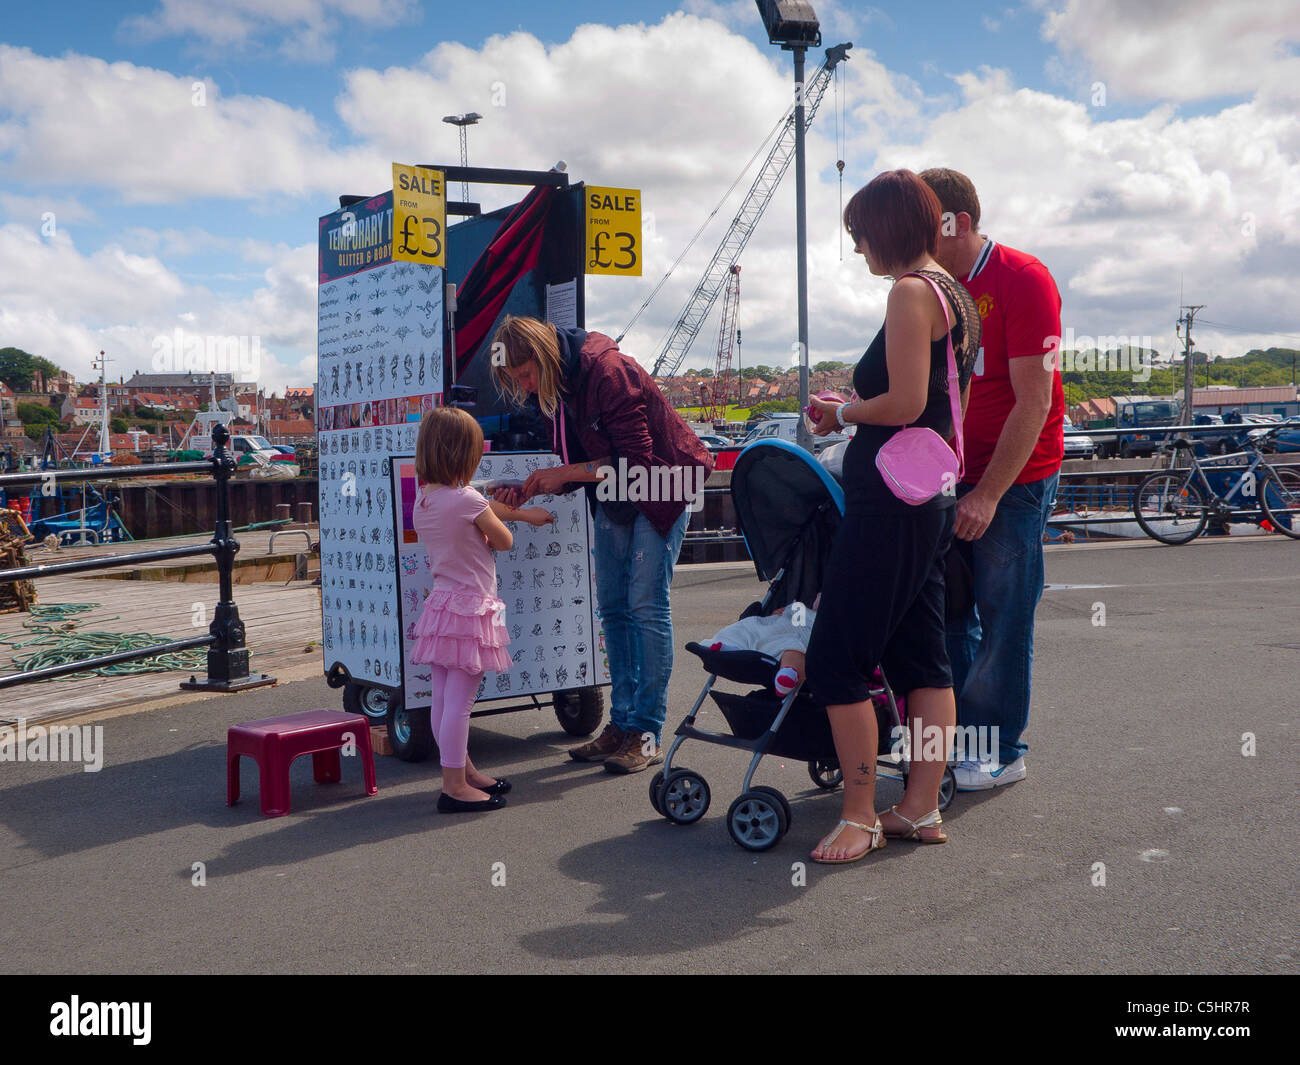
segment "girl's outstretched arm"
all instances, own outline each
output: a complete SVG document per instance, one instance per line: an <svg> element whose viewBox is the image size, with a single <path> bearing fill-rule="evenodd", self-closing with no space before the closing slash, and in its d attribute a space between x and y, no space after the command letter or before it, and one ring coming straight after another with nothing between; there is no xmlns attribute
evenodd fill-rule
<svg viewBox="0 0 1300 1065"><path fill-rule="evenodd" d="M492 503L475 518L474 524L484 536L489 546L493 549L499 551L509 550L513 545L513 534L502 522L493 509Z"/></svg>

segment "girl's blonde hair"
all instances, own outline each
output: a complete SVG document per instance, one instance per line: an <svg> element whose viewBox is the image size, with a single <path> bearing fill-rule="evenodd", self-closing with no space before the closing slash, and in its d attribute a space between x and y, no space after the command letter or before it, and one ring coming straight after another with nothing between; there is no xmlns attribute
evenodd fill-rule
<svg viewBox="0 0 1300 1065"><path fill-rule="evenodd" d="M436 407L423 417L418 434L415 462L418 479L424 483L458 486L469 483L483 458L483 435L480 426L466 411L457 407Z"/></svg>
<svg viewBox="0 0 1300 1065"><path fill-rule="evenodd" d="M563 367L555 325L534 318L510 315L506 317L493 336L491 351L492 371L500 393L510 398L516 405L523 406L528 395L507 372L507 368L516 369L535 359L538 366L538 399L541 410L550 418L556 415L563 376Z"/></svg>

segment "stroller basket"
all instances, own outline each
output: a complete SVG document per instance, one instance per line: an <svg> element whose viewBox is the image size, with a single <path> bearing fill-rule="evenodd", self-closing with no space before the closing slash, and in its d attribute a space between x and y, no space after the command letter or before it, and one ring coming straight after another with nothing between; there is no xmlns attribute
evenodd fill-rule
<svg viewBox="0 0 1300 1065"><path fill-rule="evenodd" d="M766 749L767 754L799 761L833 761L836 756L828 715L806 690L801 690ZM757 740L772 727L783 701L768 689L758 689L745 695L712 689L709 693L723 715L732 733L739 739ZM889 752L893 740L891 734L892 725L887 702L877 698L873 701L878 725L878 751L882 754Z"/></svg>

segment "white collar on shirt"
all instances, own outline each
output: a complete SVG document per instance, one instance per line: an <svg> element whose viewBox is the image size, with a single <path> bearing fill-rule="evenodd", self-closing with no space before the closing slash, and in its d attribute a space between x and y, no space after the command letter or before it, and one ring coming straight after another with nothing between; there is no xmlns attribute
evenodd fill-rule
<svg viewBox="0 0 1300 1065"><path fill-rule="evenodd" d="M992 238L985 237L984 245L971 270L965 280L966 283L973 281L978 274L985 266L996 244Z"/></svg>

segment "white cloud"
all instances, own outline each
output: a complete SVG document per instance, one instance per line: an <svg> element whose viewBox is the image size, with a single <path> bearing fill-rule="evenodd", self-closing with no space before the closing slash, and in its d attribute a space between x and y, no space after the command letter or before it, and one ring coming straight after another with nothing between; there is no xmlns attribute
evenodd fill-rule
<svg viewBox="0 0 1300 1065"><path fill-rule="evenodd" d="M279 38L279 52L292 59L318 61L332 59L335 51L333 37L338 30L340 18L360 21L363 25L385 27L408 20L419 10L415 0L298 0L268 3L264 0L225 0L217 5L204 0L163 0L155 13L129 17L122 22L121 34L129 39L152 41L173 37L194 38L205 46L250 48L269 38Z"/></svg>
<svg viewBox="0 0 1300 1065"><path fill-rule="evenodd" d="M446 114L477 109L485 118L468 132L471 165L544 169L564 157L575 181L640 188L655 219L641 280L588 278L588 326L616 336L791 101L787 57L728 31L716 20L677 13L652 26L583 26L552 46L524 33L492 37L476 48L447 42L410 68L350 69L335 105L353 142L332 147L311 115L273 100L209 92L206 114L192 114L189 77L81 56L50 59L0 46L0 154L9 172L50 191L56 210L64 187L105 186L130 199L163 203L273 195L301 214L304 240L338 191L375 192L388 187L390 161L449 162L458 158L457 131L439 121ZM1300 273L1300 118L1274 92L1208 115L1182 118L1170 103L1122 121L1103 108L1019 87L1004 70L956 71L950 98L929 97L865 48L857 48L842 71L852 135L846 147L845 197L883 168L949 165L972 175L982 196L986 232L1042 257L1061 285L1067 324L1088 335L1148 334L1169 351L1180 291L1214 320L1257 328L1258 334L1197 332L1198 345L1234 352L1295 328L1287 316ZM40 194L0 200L13 223L0 229L0 340L88 370L90 354L104 347L126 367L146 365L152 337L182 324L199 332L259 335L274 385L309 383L315 373L315 246L287 247L262 241L242 211L219 233L185 224L181 211L167 213L156 229L119 230L94 254L81 254L64 232L43 241L38 233ZM842 242L830 95L807 139L811 360L857 358L879 326L887 289ZM787 365L795 332L794 181L787 174L742 259L743 362ZM623 345L646 365L694 286L750 180L748 175ZM215 294L180 270L208 250L247 263L257 278L242 295ZM689 365L712 364L717 312L692 347ZM520 189L475 185L471 193L489 209L518 199ZM1261 64L1259 83L1276 86L1288 58Z"/></svg>
<svg viewBox="0 0 1300 1065"><path fill-rule="evenodd" d="M293 195L316 194L345 187L356 170L347 153L334 153L310 113L266 98L249 96L222 97L214 83L203 82L203 104L196 107L195 79L122 62L111 63L89 56L43 57L26 49L0 45L0 158L9 177L50 187L98 185L116 190L126 202L171 203L206 197L250 198L279 192Z"/></svg>
<svg viewBox="0 0 1300 1065"><path fill-rule="evenodd" d="M33 226L0 225L0 292L4 293L0 330L4 346L12 345L49 359L83 380L91 377L90 359L103 349L111 359L110 373L123 376L151 369L155 338L179 327L196 334L259 336L263 362L259 379L268 391L314 379L316 254L314 244L279 250L276 259L261 274L261 284L246 297L217 296L201 286L188 285L154 255L133 253L119 244L110 244L87 256L80 252L66 233L43 239Z"/></svg>
<svg viewBox="0 0 1300 1065"><path fill-rule="evenodd" d="M1294 101L1300 88L1300 58L1293 53L1300 42L1300 21L1293 3L1276 0L1146 0L1141 4L1122 0L1067 0L1063 7L1050 6L1045 13L1042 34L1076 62L1074 76L1081 82L1105 81L1112 99L1191 101L1230 95L1273 95Z"/></svg>

